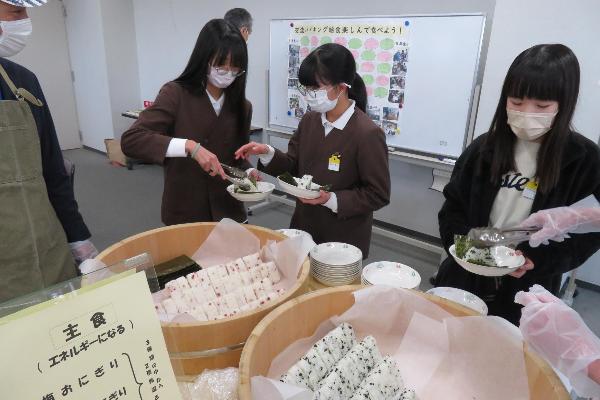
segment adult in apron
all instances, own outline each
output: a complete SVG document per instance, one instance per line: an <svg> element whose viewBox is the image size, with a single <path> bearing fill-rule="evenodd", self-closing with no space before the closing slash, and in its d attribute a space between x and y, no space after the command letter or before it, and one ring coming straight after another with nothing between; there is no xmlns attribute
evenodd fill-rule
<svg viewBox="0 0 600 400"><path fill-rule="evenodd" d="M56 283L67 280L76 276L76 268L67 242L66 235L49 200L46 185L43 177L40 144L36 124L28 103L38 107L44 106L41 101L24 89L16 87L2 66L0 64L0 76L5 82L17 100L0 100L0 292L0 302L36 291Z"/></svg>

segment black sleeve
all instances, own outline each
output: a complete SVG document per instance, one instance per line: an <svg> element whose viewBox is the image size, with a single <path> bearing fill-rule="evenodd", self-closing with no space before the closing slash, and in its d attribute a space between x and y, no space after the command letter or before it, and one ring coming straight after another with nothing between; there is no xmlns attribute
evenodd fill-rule
<svg viewBox="0 0 600 400"><path fill-rule="evenodd" d="M66 172L62 155L54 125L50 112L37 78L33 77L31 90L44 104L42 108L31 106L36 122L40 139L43 175L47 188L49 199L66 234L68 242L74 242L89 239L91 235L78 209L78 205L74 197L74 192L69 177Z"/></svg>
<svg viewBox="0 0 600 400"><path fill-rule="evenodd" d="M470 193L472 181L473 166L479 153L480 144L482 139L478 137L461 155L454 166L450 181L445 187L443 191L445 201L438 214L438 218L440 235L444 248L448 251L449 247L454 243L454 234L466 235L471 228L468 223L468 216Z"/></svg>

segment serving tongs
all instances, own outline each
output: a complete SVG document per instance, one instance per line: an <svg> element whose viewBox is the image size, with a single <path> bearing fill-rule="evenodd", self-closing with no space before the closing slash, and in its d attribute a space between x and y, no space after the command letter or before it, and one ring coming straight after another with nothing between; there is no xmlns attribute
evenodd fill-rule
<svg viewBox="0 0 600 400"><path fill-rule="evenodd" d="M247 172L241 169L234 167L221 163L221 165L225 173L227 179L232 183L240 188L243 192L248 192L252 189L251 182L247 173Z"/></svg>
<svg viewBox="0 0 600 400"><path fill-rule="evenodd" d="M499 229L491 227L482 227L480 228L473 228L468 232L467 236L472 242L475 247L485 248L497 246L503 246L514 245L529 240L530 236L540 230L540 228L534 227L524 227L504 229Z"/></svg>

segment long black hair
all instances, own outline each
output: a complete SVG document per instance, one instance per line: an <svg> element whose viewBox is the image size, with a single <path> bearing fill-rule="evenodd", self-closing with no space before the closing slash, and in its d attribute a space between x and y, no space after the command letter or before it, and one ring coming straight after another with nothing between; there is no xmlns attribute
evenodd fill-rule
<svg viewBox="0 0 600 400"><path fill-rule="evenodd" d="M198 95L204 95L207 84L207 75L209 74L211 65L217 66L225 64L229 56L231 66L238 68L242 71L248 71L248 57L246 43L238 29L223 19L212 19L201 30L187 65L182 74L174 80L192 93ZM223 90L226 94L224 108L227 107L237 115L238 129L242 129L247 117L245 106L246 72L240 76L228 87Z"/></svg>
<svg viewBox="0 0 600 400"><path fill-rule="evenodd" d="M318 87L320 82L324 84L335 85L345 83L351 87L348 90L348 97L356 102L356 106L364 112L366 111L367 101L367 94L366 87L361 77L356 71L356 65L355 60L352 54L348 49L341 45L333 43L329 43L320 46L311 52L303 61L299 69L298 78L301 85L308 87Z"/></svg>
<svg viewBox="0 0 600 400"><path fill-rule="evenodd" d="M559 105L558 113L549 132L544 135L537 159L537 176L540 192L547 193L555 187L559 180L564 149L572 129L571 123L577 101L580 82L580 68L576 56L567 46L560 44L543 44L531 47L517 56L510 67L504 82L500 98L490 129L485 148L493 152L491 175L492 182L496 183L500 182L502 175L515 169L514 150L516 138L507 122L507 98L510 97L557 101Z"/></svg>

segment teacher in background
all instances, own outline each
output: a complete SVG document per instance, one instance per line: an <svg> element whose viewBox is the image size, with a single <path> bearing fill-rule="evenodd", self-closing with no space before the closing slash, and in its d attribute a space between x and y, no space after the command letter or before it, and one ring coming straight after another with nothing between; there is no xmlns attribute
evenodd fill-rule
<svg viewBox="0 0 600 400"><path fill-rule="evenodd" d="M226 12L224 19L229 23L233 25L238 29L247 43L252 32L253 19L250 13L246 9L242 8L233 8Z"/></svg>
<svg viewBox="0 0 600 400"><path fill-rule="evenodd" d="M252 108L245 96L246 74L248 63L246 43L238 30L222 19L213 19L202 28L186 68L180 76L162 87L153 105L140 113L140 117L123 135L121 141L122 150L127 156L164 166L164 189L162 203L162 221L167 225L195 222L218 221L226 217L239 222L246 222L246 212L243 204L230 196L226 190L228 184L220 162L248 170L251 166L247 161L234 159L235 150L249 141L249 136Z"/></svg>

